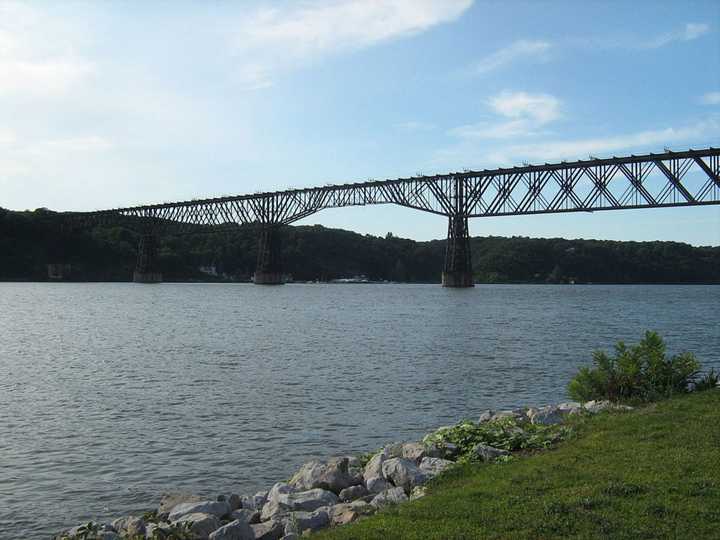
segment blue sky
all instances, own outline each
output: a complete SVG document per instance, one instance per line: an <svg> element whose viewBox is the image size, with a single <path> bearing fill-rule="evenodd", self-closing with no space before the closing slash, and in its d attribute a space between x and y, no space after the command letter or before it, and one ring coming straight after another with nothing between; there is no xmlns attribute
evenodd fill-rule
<svg viewBox="0 0 720 540"><path fill-rule="evenodd" d="M286 188L535 162L720 145L720 4L716 1L638 2L486 2L467 0L355 0L284 2L0 2L0 206L16 209L47 207L60 210L85 210ZM720 246L720 207L473 219L471 234L550 236L644 240L661 239ZM381 235L387 232L418 239L443 238L447 224L439 217L395 207L368 207L324 211L302 221Z"/></svg>

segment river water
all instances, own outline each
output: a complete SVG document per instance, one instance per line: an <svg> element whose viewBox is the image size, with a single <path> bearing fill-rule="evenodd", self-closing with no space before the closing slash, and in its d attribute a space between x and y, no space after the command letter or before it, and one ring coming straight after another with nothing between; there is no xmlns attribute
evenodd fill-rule
<svg viewBox="0 0 720 540"><path fill-rule="evenodd" d="M482 409L544 404L566 399L565 385L578 366L589 363L591 350L611 347L617 338L635 342L647 328L662 332L671 351L692 350L705 365L720 368L719 286L479 286L465 291L425 285L294 285L262 287L245 284L4 284L0 284L0 539L47 538L65 526L154 508L162 491L188 491L213 497L220 493L248 494L289 477L300 464L311 458L371 450L392 441L413 439L440 425L476 415Z"/></svg>

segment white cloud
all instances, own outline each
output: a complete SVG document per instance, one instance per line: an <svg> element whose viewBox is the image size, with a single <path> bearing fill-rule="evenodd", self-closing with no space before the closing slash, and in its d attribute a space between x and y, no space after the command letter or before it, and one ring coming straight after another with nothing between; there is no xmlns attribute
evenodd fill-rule
<svg viewBox="0 0 720 540"><path fill-rule="evenodd" d="M710 26L704 23L687 23L681 38L686 41L695 39L709 32Z"/></svg>
<svg viewBox="0 0 720 540"><path fill-rule="evenodd" d="M62 28L52 22L47 16L27 5L13 2L0 3L0 95L17 94L39 96L62 94L92 71L92 65L87 61L77 56L68 44L67 35Z"/></svg>
<svg viewBox="0 0 720 540"><path fill-rule="evenodd" d="M674 42L685 42L694 40L710 32L710 25L703 23L686 23L683 28L665 34L643 44L643 48L651 48L649 49L659 48Z"/></svg>
<svg viewBox="0 0 720 540"><path fill-rule="evenodd" d="M52 95L63 93L79 81L91 70L89 64L85 62L74 60L59 59L47 61L26 61L4 60L0 58L0 94L19 93L37 95Z"/></svg>
<svg viewBox="0 0 720 540"><path fill-rule="evenodd" d="M715 91L713 92L709 92L704 94L701 98L701 103L708 105L716 105L720 104L720 91Z"/></svg>
<svg viewBox="0 0 720 540"><path fill-rule="evenodd" d="M541 125L554 120L559 116L559 100L553 96L546 94L529 94L525 92L508 92L506 91L490 99L489 103L494 110L498 113L511 118L529 117Z"/></svg>
<svg viewBox="0 0 720 540"><path fill-rule="evenodd" d="M675 144L696 144L700 146L706 145L708 140L720 138L720 116L678 127L669 127L661 129L647 130L610 137L594 137L578 139L531 142L519 144L499 145L488 149L486 145L481 148L469 141L463 141L453 147L444 149L438 152L435 160L436 164L448 163L466 159L479 160L482 167L497 166L510 166L525 162L549 162L567 159L586 159L591 155L603 157L618 153L627 153L634 150L649 151L661 151L664 147Z"/></svg>
<svg viewBox="0 0 720 540"><path fill-rule="evenodd" d="M612 137L607 137L537 143L533 144L511 146L507 151L510 155L523 156L530 160L553 160L571 158L584 158L590 155L606 155L611 152L628 151L636 148L663 147L671 144L710 137L717 137L720 133L720 122L715 118L676 128L671 127L655 130L649 130Z"/></svg>
<svg viewBox="0 0 720 540"><path fill-rule="evenodd" d="M560 114L560 102L556 97L546 94L531 94L524 92L512 92L506 91L489 99L486 103L494 113L504 118L505 120L486 121L462 126L450 130L450 134L463 138L472 139L502 139L514 137L536 135L538 129L559 118Z"/></svg>
<svg viewBox="0 0 720 540"><path fill-rule="evenodd" d="M261 88L271 84L273 74L278 70L295 68L321 57L345 51L361 49L386 41L414 35L439 24L455 20L472 5L473 0L338 0L331 2L306 2L293 7L261 9L250 14L235 32L235 46L241 62L240 74L248 88Z"/></svg>
<svg viewBox="0 0 720 540"><path fill-rule="evenodd" d="M544 60L552 44L545 41L539 41L519 40L504 48L498 50L482 59L473 66L472 71L478 74L484 74L518 60L526 58L532 58Z"/></svg>
<svg viewBox="0 0 720 540"><path fill-rule="evenodd" d="M9 145L15 143L17 139L15 132L9 129L0 128L0 145Z"/></svg>

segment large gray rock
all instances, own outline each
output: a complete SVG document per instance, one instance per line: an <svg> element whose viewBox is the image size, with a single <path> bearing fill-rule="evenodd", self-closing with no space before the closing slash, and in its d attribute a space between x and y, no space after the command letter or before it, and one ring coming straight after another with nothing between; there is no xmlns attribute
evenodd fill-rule
<svg viewBox="0 0 720 540"><path fill-rule="evenodd" d="M377 495L373 499L370 504L377 508L381 508L387 506L404 502L408 500L408 498L403 488L398 487L388 489Z"/></svg>
<svg viewBox="0 0 720 540"><path fill-rule="evenodd" d="M358 483L358 479L349 473L349 460L346 456L340 458L334 458L325 463L315 460L305 463L297 473L290 480L289 484L298 490L305 491L310 489L319 488L331 491L337 494L344 489Z"/></svg>
<svg viewBox="0 0 720 540"><path fill-rule="evenodd" d="M392 484L382 477L380 476L371 478L366 481L366 488L369 494L377 494L389 488L393 487Z"/></svg>
<svg viewBox="0 0 720 540"><path fill-rule="evenodd" d="M477 423L483 423L491 421L495 413L495 411L489 409L484 411L480 414L478 418Z"/></svg>
<svg viewBox="0 0 720 540"><path fill-rule="evenodd" d="M351 503L345 503L332 506L327 509L330 520L330 526L336 526L343 525L355 521L363 516L370 515L376 511L375 507L363 501L358 500Z"/></svg>
<svg viewBox="0 0 720 540"><path fill-rule="evenodd" d="M242 502L241 497L237 494L231 494L228 499L228 501L227 501L230 506L231 510L232 511L236 510L242 507Z"/></svg>
<svg viewBox="0 0 720 540"><path fill-rule="evenodd" d="M255 540L279 540L285 536L285 525L282 520L275 519L251 525L251 527L255 536Z"/></svg>
<svg viewBox="0 0 720 540"><path fill-rule="evenodd" d="M434 445L429 445L419 442L403 443L402 450L402 457L418 464L425 457L440 457L442 454L442 450L438 447Z"/></svg>
<svg viewBox="0 0 720 540"><path fill-rule="evenodd" d="M230 517L234 520L240 520L250 524L258 523L260 520L261 512L258 510L246 508L240 508L232 512Z"/></svg>
<svg viewBox="0 0 720 540"><path fill-rule="evenodd" d="M100 527L96 533L92 534L90 538L94 540L121 540L121 535L107 527L100 526ZM84 526L83 525L79 525L61 533L58 535L54 536L54 540L76 539L80 537L85 538L85 536L77 536L84 534L81 530Z"/></svg>
<svg viewBox="0 0 720 540"><path fill-rule="evenodd" d="M383 448L382 453L388 458L402 457L403 451L403 443L394 443L387 445Z"/></svg>
<svg viewBox="0 0 720 540"><path fill-rule="evenodd" d="M312 512L304 512L300 511L291 513L284 518L285 526L284 533L289 534L293 533L301 535L305 531L315 531L320 529L329 525L330 520L327 508L320 508Z"/></svg>
<svg viewBox="0 0 720 540"><path fill-rule="evenodd" d="M383 478L382 468L382 464L388 457L384 452L380 452L372 456L372 457L365 466L363 473L363 477L365 482L373 478Z"/></svg>
<svg viewBox="0 0 720 540"><path fill-rule="evenodd" d="M122 518L117 519L112 522L112 527L118 532L130 537L140 536L144 536L146 532L146 526L144 521L142 518L135 516L127 516Z"/></svg>
<svg viewBox="0 0 720 540"><path fill-rule="evenodd" d="M586 402L583 406L586 411L593 414L596 413L609 410L633 410L633 407L613 403L607 400L594 400L592 401Z"/></svg>
<svg viewBox="0 0 720 540"><path fill-rule="evenodd" d="M557 405L557 408L561 414L570 415L576 414L580 412L583 408L581 403L577 402L565 402Z"/></svg>
<svg viewBox="0 0 720 540"><path fill-rule="evenodd" d="M360 498L365 496L369 493L366 487L362 484L360 485L352 486L344 489L340 492L339 497L340 501L345 502L349 502Z"/></svg>
<svg viewBox="0 0 720 540"><path fill-rule="evenodd" d="M563 422L563 417L560 409L554 406L548 406L538 409L529 409L528 415L532 424L539 425L555 425Z"/></svg>
<svg viewBox="0 0 720 540"><path fill-rule="evenodd" d="M429 479L438 475L456 463L452 461L435 457L424 457L420 463L419 468Z"/></svg>
<svg viewBox="0 0 720 540"><path fill-rule="evenodd" d="M449 443L445 442L441 447L441 453L440 457L451 460L456 458L460 453L460 449L455 443Z"/></svg>
<svg viewBox="0 0 720 540"><path fill-rule="evenodd" d="M509 455L509 452L503 449L496 448L486 445L482 444L478 444L472 449L472 454L478 458L482 461L491 461L501 456Z"/></svg>
<svg viewBox="0 0 720 540"><path fill-rule="evenodd" d="M245 496L241 497L241 508L245 509L258 510L262 510L263 506L267 500L269 492L267 491L261 491L251 496Z"/></svg>
<svg viewBox="0 0 720 540"><path fill-rule="evenodd" d="M266 521L284 514L297 511L302 511L311 512L321 507L333 505L339 502L338 496L327 490L317 488L305 491L292 493L281 493L268 500L262 511L261 520Z"/></svg>
<svg viewBox="0 0 720 540"><path fill-rule="evenodd" d="M348 473L352 481L352 485L359 485L364 483L363 472L364 467L363 467L361 459L359 456L346 456L348 459Z"/></svg>
<svg viewBox="0 0 720 540"><path fill-rule="evenodd" d="M425 497L427 493L427 489L426 486L416 486L411 493L409 497L410 502L411 501L416 500L420 498Z"/></svg>
<svg viewBox="0 0 720 540"><path fill-rule="evenodd" d="M235 520L217 529L209 535L209 540L255 540L255 533L248 522L240 520Z"/></svg>
<svg viewBox="0 0 720 540"><path fill-rule="evenodd" d="M528 421L528 417L526 415L526 409L515 409L513 410L506 410L495 412L490 419L490 421L500 421L504 420L511 419L519 423Z"/></svg>
<svg viewBox="0 0 720 540"><path fill-rule="evenodd" d="M420 485L427 481L428 477L419 468L414 462L403 458L392 458L383 462L382 466L383 476L390 481L397 487L402 487L406 493L410 493L415 486Z"/></svg>
<svg viewBox="0 0 720 540"><path fill-rule="evenodd" d="M145 538L151 539L155 533L156 530L167 531L171 525L164 523L147 523L146 526ZM162 533L158 533L159 536ZM161 535L160 538L164 538ZM167 536L168 534L164 535Z"/></svg>
<svg viewBox="0 0 720 540"><path fill-rule="evenodd" d="M183 516L189 514L195 514L199 513L208 514L221 518L231 513L230 505L224 501L201 501L199 502L194 502L182 503L174 507L169 514L169 521L173 522L178 520Z"/></svg>
<svg viewBox="0 0 720 540"><path fill-rule="evenodd" d="M173 523L178 524L189 523L191 532L201 539L207 539L210 534L221 527L221 521L214 515L203 513L193 513L189 514L185 514Z"/></svg>
<svg viewBox="0 0 720 540"><path fill-rule="evenodd" d="M390 452L386 449L382 449L384 450L374 455L367 463L363 471L363 479L366 487L370 493L380 493L389 487L387 482L383 473L383 463L388 459L390 459ZM400 453L402 450L400 447Z"/></svg>
<svg viewBox="0 0 720 540"><path fill-rule="evenodd" d="M176 506L183 503L200 502L204 500L204 499L196 495L184 493L167 493L162 495L157 511L158 519L167 519L170 511Z"/></svg>
<svg viewBox="0 0 720 540"><path fill-rule="evenodd" d="M613 408L613 404L609 401L605 400L593 400L585 403L583 406L586 411L593 414L607 410L611 410Z"/></svg>
<svg viewBox="0 0 720 540"><path fill-rule="evenodd" d="M275 483L267 494L266 499L266 503L277 498L279 495L292 493L298 491L297 489L287 483L283 482Z"/></svg>

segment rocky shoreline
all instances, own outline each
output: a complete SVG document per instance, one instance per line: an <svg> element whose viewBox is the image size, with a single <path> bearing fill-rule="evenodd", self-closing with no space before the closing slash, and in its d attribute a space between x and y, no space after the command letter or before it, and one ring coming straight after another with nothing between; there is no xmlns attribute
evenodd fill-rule
<svg viewBox="0 0 720 540"><path fill-rule="evenodd" d="M631 408L606 401L591 401L584 404L572 402L538 408L527 408L504 411L485 411L474 421L463 421L453 426L444 426L425 436L421 441L390 444L372 455L335 457L325 461L314 460L304 464L289 481L276 483L269 490L250 495L219 495L215 501L188 494L164 494L157 509L140 516L124 516L107 523L89 523L72 528L54 536L54 540L118 540L122 539L211 540L293 540L309 532L350 523L390 506L423 497L428 482L459 462L475 461L492 462L511 460L514 452L547 448L569 436L565 421L568 416Z"/></svg>

